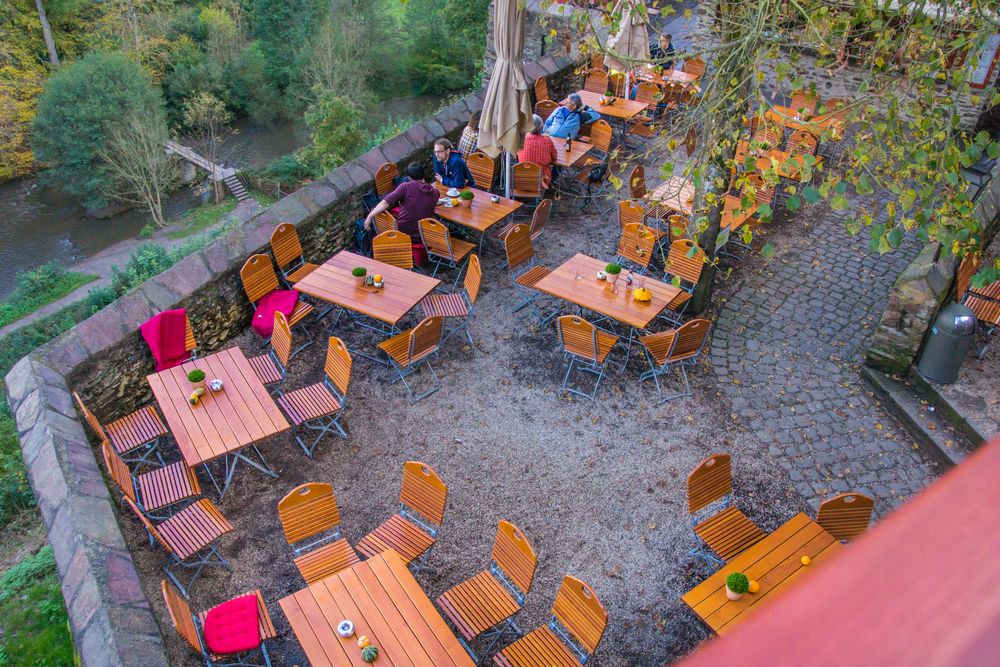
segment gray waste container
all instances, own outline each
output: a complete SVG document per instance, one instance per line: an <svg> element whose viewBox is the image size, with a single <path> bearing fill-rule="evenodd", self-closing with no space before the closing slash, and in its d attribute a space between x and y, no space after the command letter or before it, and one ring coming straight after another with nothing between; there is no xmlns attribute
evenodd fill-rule
<svg viewBox="0 0 1000 667"><path fill-rule="evenodd" d="M918 365L918 370L922 376L934 382L944 384L951 383L957 380L960 368L974 340L977 321L975 314L967 307L959 303L952 303L944 308L935 320Z"/></svg>

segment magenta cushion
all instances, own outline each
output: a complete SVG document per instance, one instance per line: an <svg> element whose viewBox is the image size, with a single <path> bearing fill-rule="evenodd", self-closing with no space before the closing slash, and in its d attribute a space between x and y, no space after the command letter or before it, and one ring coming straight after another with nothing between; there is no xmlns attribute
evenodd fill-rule
<svg viewBox="0 0 1000 667"><path fill-rule="evenodd" d="M252 329L262 337L272 336L274 323L274 312L279 311L289 318L296 307L299 296L298 292L294 290L274 290L259 300L252 320Z"/></svg>
<svg viewBox="0 0 1000 667"><path fill-rule="evenodd" d="M140 332L147 343L154 357L156 372L168 369L181 364L190 358L190 352L185 349L186 327L186 309L176 309L162 312L156 315L140 326Z"/></svg>
<svg viewBox="0 0 1000 667"><path fill-rule="evenodd" d="M261 644L258 614L258 600L256 595L245 595L226 602L210 610L205 618L203 634L207 648L210 652L218 654L233 654L258 648Z"/></svg>

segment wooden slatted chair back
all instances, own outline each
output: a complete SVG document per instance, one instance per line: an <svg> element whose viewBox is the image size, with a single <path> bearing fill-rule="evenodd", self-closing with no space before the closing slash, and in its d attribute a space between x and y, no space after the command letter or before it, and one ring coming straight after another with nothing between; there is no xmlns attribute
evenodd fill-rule
<svg viewBox="0 0 1000 667"><path fill-rule="evenodd" d="M843 120L847 117L849 110L849 104L847 100L842 98L830 98L825 103L821 102L820 107L824 109L824 117Z"/></svg>
<svg viewBox="0 0 1000 667"><path fill-rule="evenodd" d="M664 97L659 88L656 84L649 82L642 82L637 85L636 90L635 101L647 103L647 109L651 112L655 111L658 104Z"/></svg>
<svg viewBox="0 0 1000 667"><path fill-rule="evenodd" d="M341 519L332 485L327 483L305 483L295 488L277 503L278 512L287 543L292 545L313 536L338 527Z"/></svg>
<svg viewBox="0 0 1000 667"><path fill-rule="evenodd" d="M374 178L375 188L377 196L381 198L393 191L396 187L395 183L395 179L399 177L400 172L396 163L382 163L376 172Z"/></svg>
<svg viewBox="0 0 1000 667"><path fill-rule="evenodd" d="M683 101L685 89L682 84L674 82L667 82L663 84L661 96L661 102L669 107L675 107Z"/></svg>
<svg viewBox="0 0 1000 667"><path fill-rule="evenodd" d="M102 439L102 440L107 438L102 425L93 413L86 407L78 393L74 390L73 396L78 406L86 421L94 433Z"/></svg>
<svg viewBox="0 0 1000 667"><path fill-rule="evenodd" d="M705 252L698 247L692 239L679 239L671 243L668 254L666 271L688 282L693 283L698 282L705 263Z"/></svg>
<svg viewBox="0 0 1000 667"><path fill-rule="evenodd" d="M657 239L653 231L645 225L640 223L630 223L623 226L618 248L618 255L631 262L643 267L648 267L652 258Z"/></svg>
<svg viewBox="0 0 1000 667"><path fill-rule="evenodd" d="M289 223L282 223L275 228L270 237L270 246L276 263L280 269L302 258L303 254L303 249L295 226Z"/></svg>
<svg viewBox="0 0 1000 667"><path fill-rule="evenodd" d="M549 217L552 204L552 199L543 199L538 205L533 213L530 225L530 232L532 237L537 237L544 229Z"/></svg>
<svg viewBox="0 0 1000 667"><path fill-rule="evenodd" d="M667 361L678 361L692 357L700 351L708 337L711 326L710 321L703 319L692 319L677 329L669 356Z"/></svg>
<svg viewBox="0 0 1000 667"><path fill-rule="evenodd" d="M512 178L513 188L519 195L526 196L540 196L542 193L541 167L537 164L532 162L520 162L512 167Z"/></svg>
<svg viewBox="0 0 1000 667"><path fill-rule="evenodd" d="M564 577L551 611L555 617L589 653L594 653L605 630L608 618L606 610L591 587L577 578L568 575Z"/></svg>
<svg viewBox="0 0 1000 667"><path fill-rule="evenodd" d="M395 217L387 211L384 211L375 215L373 220L376 233L376 235L381 234L387 231L393 231L397 230L397 225Z"/></svg>
<svg viewBox="0 0 1000 667"><path fill-rule="evenodd" d="M972 276L977 272L981 264L981 253L969 253L963 259L958 268L956 275L956 292L955 296L957 301L961 301L969 288Z"/></svg>
<svg viewBox="0 0 1000 667"><path fill-rule="evenodd" d="M389 230L378 234L372 241L373 256L375 260L404 269L410 269L414 268L413 259L412 242L410 236L402 232Z"/></svg>
<svg viewBox="0 0 1000 667"><path fill-rule="evenodd" d="M671 241L688 238L688 230L689 222L687 218L679 214L668 215L667 222Z"/></svg>
<svg viewBox="0 0 1000 667"><path fill-rule="evenodd" d="M642 165L636 165L629 174L630 197L634 200L639 200L644 198L647 193L646 184L644 174L644 169Z"/></svg>
<svg viewBox="0 0 1000 667"><path fill-rule="evenodd" d="M495 160L482 151L475 151L469 155L466 161L468 169L472 175L475 182L480 189L489 190L494 181L496 165Z"/></svg>
<svg viewBox="0 0 1000 667"><path fill-rule="evenodd" d="M481 287L482 279L482 273L481 264L478 255L472 253L469 257L465 276L463 280L463 286L471 304L475 304Z"/></svg>
<svg viewBox="0 0 1000 667"><path fill-rule="evenodd" d="M816 521L825 530L838 540L844 542L852 540L867 532L872 516L874 505L874 499L859 493L843 493L826 500L821 503L818 509Z"/></svg>
<svg viewBox="0 0 1000 667"><path fill-rule="evenodd" d="M195 338L190 318L186 313L185 316L185 351L190 352L194 351L197 347L197 342Z"/></svg>
<svg viewBox="0 0 1000 667"><path fill-rule="evenodd" d="M798 112L804 112L811 114L815 111L820 99L817 94L804 89L799 89L791 92L791 100L790 107Z"/></svg>
<svg viewBox="0 0 1000 667"><path fill-rule="evenodd" d="M196 651L201 652L201 643L190 606L174 585L165 580L161 580L161 587L163 598L173 625L179 636L185 641Z"/></svg>
<svg viewBox="0 0 1000 667"><path fill-rule="evenodd" d="M512 227L503 238L503 242L508 265L513 269L517 268L533 259L535 254L530 236L530 230L528 226L523 224L517 224Z"/></svg>
<svg viewBox="0 0 1000 667"><path fill-rule="evenodd" d="M251 303L255 304L264 296L279 288L278 280L269 257L264 254L256 254L247 259L240 272L242 283L246 294Z"/></svg>
<svg viewBox="0 0 1000 667"><path fill-rule="evenodd" d="M134 502L137 502L137 494L131 472L124 460L112 449L108 440L102 438L101 450L105 465L109 475L116 485L122 492L124 496L130 499Z"/></svg>
<svg viewBox="0 0 1000 667"><path fill-rule="evenodd" d="M625 73L621 72L613 72L608 75L608 87L614 96L619 97L626 98L628 97L627 80Z"/></svg>
<svg viewBox="0 0 1000 667"><path fill-rule="evenodd" d="M800 130L791 133L788 142L788 151L791 156L808 154L815 155L817 151L819 143L817 137L808 131Z"/></svg>
<svg viewBox="0 0 1000 667"><path fill-rule="evenodd" d="M608 75L603 69L593 68L587 72L584 84L584 90L593 93L604 95L607 91L609 87Z"/></svg>
<svg viewBox="0 0 1000 667"><path fill-rule="evenodd" d="M604 58L604 54L599 52L591 54L590 61L590 69L599 69L603 70L605 66Z"/></svg>
<svg viewBox="0 0 1000 667"><path fill-rule="evenodd" d="M775 192L774 188L765 181L763 177L758 171L747 175L745 181L744 192L749 193L749 187L753 189L752 197L757 204L766 204L770 205L773 201Z"/></svg>
<svg viewBox="0 0 1000 667"><path fill-rule="evenodd" d="M620 200L618 208L620 229L624 230L625 226L630 224L643 223L644 217L644 207L639 203L632 200Z"/></svg>
<svg viewBox="0 0 1000 667"><path fill-rule="evenodd" d="M511 522L503 520L499 522L491 556L493 560L509 579L520 589L522 593L527 594L530 590L537 565L537 556L523 532Z"/></svg>
<svg viewBox="0 0 1000 667"><path fill-rule="evenodd" d="M706 70L706 66L705 61L701 58L696 56L685 60L682 70L686 73L693 74L700 79L704 74Z"/></svg>
<svg viewBox="0 0 1000 667"><path fill-rule="evenodd" d="M331 336L328 343L328 350L324 368L324 372L340 393L341 397L346 396L351 381L353 361L350 353L345 343L339 337Z"/></svg>
<svg viewBox="0 0 1000 667"><path fill-rule="evenodd" d="M764 123L760 123L751 136L751 141L755 143L755 147L760 148L773 148L780 145L783 135L783 131L780 127Z"/></svg>
<svg viewBox="0 0 1000 667"><path fill-rule="evenodd" d="M549 93L547 87L547 80L543 77L538 77L534 83L534 90L536 103L550 100Z"/></svg>
<svg viewBox="0 0 1000 667"><path fill-rule="evenodd" d="M139 519L149 533L167 552L172 554L173 552L153 523L148 519L138 506L137 503L127 496L122 499L132 510Z"/></svg>
<svg viewBox="0 0 1000 667"><path fill-rule="evenodd" d="M291 358L292 344L292 334L289 323L286 316L281 311L275 310L274 325L270 344L282 366L287 367Z"/></svg>
<svg viewBox="0 0 1000 667"><path fill-rule="evenodd" d="M453 258L451 246L450 234L448 229L443 223L431 218L426 218L419 221L420 234L423 242L428 252L449 258Z"/></svg>
<svg viewBox="0 0 1000 667"><path fill-rule="evenodd" d="M699 463L689 475L687 493L689 514L693 514L732 493L731 462L730 455L722 453L708 457Z"/></svg>
<svg viewBox="0 0 1000 667"><path fill-rule="evenodd" d="M565 351L582 358L596 362L599 358L596 327L588 321L580 317L569 315L557 318L557 325L560 342Z"/></svg>
<svg viewBox="0 0 1000 667"><path fill-rule="evenodd" d="M447 502L448 488L433 468L425 463L417 461L407 461L404 465L400 499L402 504L439 526L443 523L444 514Z"/></svg>
<svg viewBox="0 0 1000 667"><path fill-rule="evenodd" d="M439 347L443 331L444 318L440 315L426 318L411 330L409 363L412 363L435 352Z"/></svg>
<svg viewBox="0 0 1000 667"><path fill-rule="evenodd" d="M534 113L543 119L543 121L547 120L550 115L558 108L559 104L551 100L545 99L536 103L534 107Z"/></svg>
<svg viewBox="0 0 1000 667"><path fill-rule="evenodd" d="M613 135L613 130L610 124L604 119L599 119L593 123L591 127L590 142L597 150L607 154L610 152Z"/></svg>

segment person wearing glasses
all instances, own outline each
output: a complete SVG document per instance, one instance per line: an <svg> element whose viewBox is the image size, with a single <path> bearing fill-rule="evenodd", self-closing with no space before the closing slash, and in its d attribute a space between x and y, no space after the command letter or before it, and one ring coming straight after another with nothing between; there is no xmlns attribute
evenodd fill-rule
<svg viewBox="0 0 1000 667"><path fill-rule="evenodd" d="M434 142L433 168L437 179L444 185L450 188L456 188L475 187L475 183L466 163L459 152L455 150L450 140L441 138Z"/></svg>

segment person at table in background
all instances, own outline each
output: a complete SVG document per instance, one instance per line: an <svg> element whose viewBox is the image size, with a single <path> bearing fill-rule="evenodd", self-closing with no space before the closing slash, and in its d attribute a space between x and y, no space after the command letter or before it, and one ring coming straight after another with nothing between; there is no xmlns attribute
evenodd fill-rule
<svg viewBox="0 0 1000 667"><path fill-rule="evenodd" d="M545 121L543 130L545 134L555 137L576 139L581 129L582 125L593 122L600 118L599 114L583 104L581 97L575 93L568 96L554 112Z"/></svg>
<svg viewBox="0 0 1000 667"><path fill-rule="evenodd" d="M533 162L541 167L543 185L545 189L549 188L557 174L556 169L557 153L556 148L551 138L543 133L543 120L537 115L532 116L533 129L525 136L523 148L517 153L518 162Z"/></svg>
<svg viewBox="0 0 1000 667"><path fill-rule="evenodd" d="M436 177L444 185L450 188L456 188L475 187L475 183L466 163L461 154L455 150L450 140L443 137L435 141L434 148L433 166Z"/></svg>
<svg viewBox="0 0 1000 667"><path fill-rule="evenodd" d="M481 113L477 111L471 115L468 123L463 132L458 144L458 151L463 159L468 159L469 155L477 150L478 146L479 124Z"/></svg>
<svg viewBox="0 0 1000 667"><path fill-rule="evenodd" d="M408 234L413 242L420 244L419 221L424 218L433 218L439 197L439 191L423 166L413 163L406 169L410 180L400 184L372 209L364 221L364 227L368 230L372 230L374 217L381 212L389 210L395 217L398 230Z"/></svg>
<svg viewBox="0 0 1000 667"><path fill-rule="evenodd" d="M654 66L659 66L666 70L672 69L675 56L675 51L672 42L672 35L668 33L660 36L658 44L650 47L650 60Z"/></svg>

